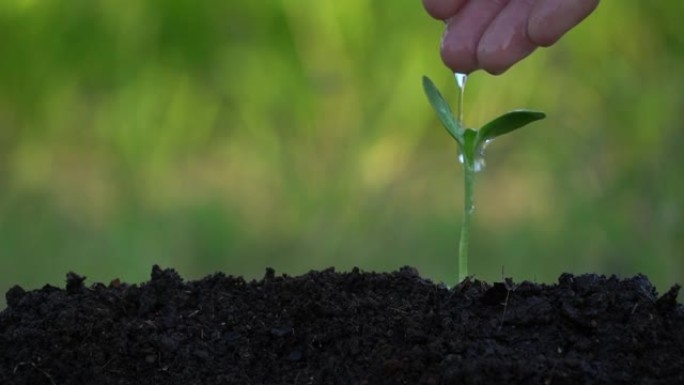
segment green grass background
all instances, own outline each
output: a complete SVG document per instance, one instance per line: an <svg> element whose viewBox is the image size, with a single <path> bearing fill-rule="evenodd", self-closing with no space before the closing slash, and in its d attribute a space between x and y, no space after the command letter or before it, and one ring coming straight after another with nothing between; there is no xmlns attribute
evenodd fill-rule
<svg viewBox="0 0 684 385"><path fill-rule="evenodd" d="M456 88L438 53L442 24L427 17L419 1L311 0L217 1L203 0L5 0L0 3L0 292L16 284L35 289L47 283L62 286L68 270L105 283L116 277L132 283L148 279L152 264L176 268L185 278L194 279L218 271L257 279L267 266L291 275L328 267L385 271L411 264L432 280L454 284L459 227L462 213L462 175L454 143L440 125L422 93L421 76L427 73L453 102ZM638 2L604 1L594 15L550 49L543 49L500 77L475 72L469 80L465 103L465 124L475 127L508 110L524 107L546 111L548 119L500 139L488 148L487 169L477 177L476 212L471 247L471 273L486 280L500 280L502 273L520 280L555 281L561 272L631 275L644 272L662 290L684 279L684 23L683 1Z"/></svg>

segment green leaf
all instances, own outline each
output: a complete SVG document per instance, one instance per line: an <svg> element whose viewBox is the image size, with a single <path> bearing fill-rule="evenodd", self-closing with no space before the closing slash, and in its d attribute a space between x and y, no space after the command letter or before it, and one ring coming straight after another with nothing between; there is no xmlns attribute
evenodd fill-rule
<svg viewBox="0 0 684 385"><path fill-rule="evenodd" d="M432 106L437 113L440 120L449 133L458 143L463 144L463 129L456 120L448 104L434 84L427 76L423 76L423 85L424 91Z"/></svg>
<svg viewBox="0 0 684 385"><path fill-rule="evenodd" d="M546 115L542 112L526 110L514 110L498 117L480 128L477 141L480 146L487 141L515 130L535 121L545 118Z"/></svg>

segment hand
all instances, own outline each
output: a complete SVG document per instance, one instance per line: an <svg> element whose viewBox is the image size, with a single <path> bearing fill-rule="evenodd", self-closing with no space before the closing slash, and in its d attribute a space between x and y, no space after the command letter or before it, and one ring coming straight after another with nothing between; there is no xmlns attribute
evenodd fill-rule
<svg viewBox="0 0 684 385"><path fill-rule="evenodd" d="M442 39L441 52L443 62L455 72L468 73L481 69L493 74L500 74L530 54L539 46L545 47L554 44L559 38L589 15L598 6L599 0L423 0L424 6L430 15L447 23L445 34Z"/></svg>

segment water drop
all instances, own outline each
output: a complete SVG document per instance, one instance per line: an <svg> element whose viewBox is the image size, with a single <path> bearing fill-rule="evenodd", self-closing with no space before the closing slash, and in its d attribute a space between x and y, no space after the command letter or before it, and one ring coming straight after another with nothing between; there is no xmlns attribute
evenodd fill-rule
<svg viewBox="0 0 684 385"><path fill-rule="evenodd" d="M485 161L483 156L480 152L480 154L477 154L474 162L473 167L475 172L479 172L483 170L485 166ZM464 164L464 155L461 153L458 154L458 159L459 163Z"/></svg>
<svg viewBox="0 0 684 385"><path fill-rule="evenodd" d="M491 143L492 139L488 139L490 140L486 140L478 150L475 156L475 160L474 167L475 171L478 172L482 171L485 167L486 163L484 158L485 154L485 150L487 146Z"/></svg>
<svg viewBox="0 0 684 385"><path fill-rule="evenodd" d="M457 114L458 123L463 127L463 106L464 94L465 86L467 81L468 75L466 74L456 72L454 74L456 81L458 89Z"/></svg>
<svg viewBox="0 0 684 385"><path fill-rule="evenodd" d="M479 172L483 170L485 167L485 161L483 157L481 156L477 156L474 163L474 170L475 172Z"/></svg>
<svg viewBox="0 0 684 385"><path fill-rule="evenodd" d="M472 215L473 214L475 210L475 206L473 205L469 205L467 208L467 210L468 214Z"/></svg>
<svg viewBox="0 0 684 385"><path fill-rule="evenodd" d="M456 72L454 74L458 90L457 110L456 116L459 124L462 128L464 126L463 119L464 111L463 113L464 93L468 75L463 73ZM487 140L479 150L476 155L473 166L475 172L479 172L483 170L485 166L484 155L484 150L486 146L491 140ZM465 163L463 154L459 152L458 159L461 164Z"/></svg>
<svg viewBox="0 0 684 385"><path fill-rule="evenodd" d="M457 121L460 126L463 127L463 106L464 92L467 79L467 74L455 72L454 74L458 90L458 94L456 115ZM464 159L463 154L459 151L458 159L461 164L464 164Z"/></svg>

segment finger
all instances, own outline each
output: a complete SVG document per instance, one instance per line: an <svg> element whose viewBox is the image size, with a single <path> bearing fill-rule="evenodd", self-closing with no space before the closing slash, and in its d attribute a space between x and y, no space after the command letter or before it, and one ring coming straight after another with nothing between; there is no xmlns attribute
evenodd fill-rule
<svg viewBox="0 0 684 385"><path fill-rule="evenodd" d="M453 17L449 19L445 33L442 40L441 53L443 62L455 72L469 73L479 68L477 60L477 49L478 43L487 27L508 2L508 0L489 0L487 1L477 0L475 1L470 1Z"/></svg>
<svg viewBox="0 0 684 385"><path fill-rule="evenodd" d="M527 35L527 24L530 13L534 4L534 0L511 0L505 8L501 11L487 28L478 44L477 53L477 60L479 67L493 74L501 74L513 65L534 51L536 47L529 39Z"/></svg>
<svg viewBox="0 0 684 385"><path fill-rule="evenodd" d="M423 0L423 5L426 10L433 18L441 20L445 20L453 17L467 0Z"/></svg>
<svg viewBox="0 0 684 385"><path fill-rule="evenodd" d="M585 18L597 7L599 0L538 0L531 12L527 27L530 40L534 43L540 46L549 46L553 44L572 28Z"/></svg>

